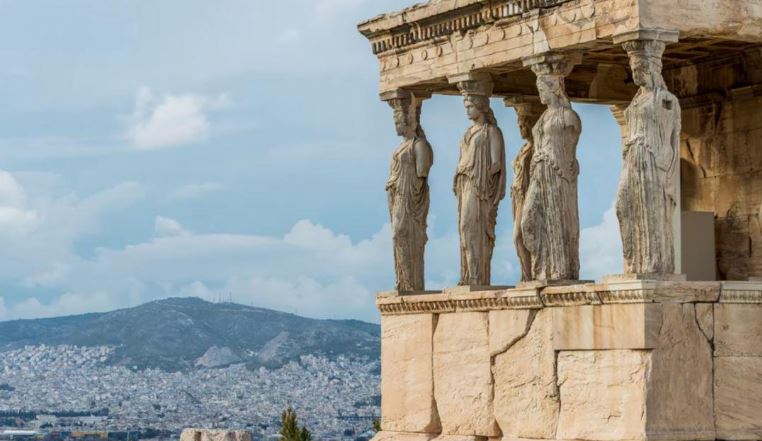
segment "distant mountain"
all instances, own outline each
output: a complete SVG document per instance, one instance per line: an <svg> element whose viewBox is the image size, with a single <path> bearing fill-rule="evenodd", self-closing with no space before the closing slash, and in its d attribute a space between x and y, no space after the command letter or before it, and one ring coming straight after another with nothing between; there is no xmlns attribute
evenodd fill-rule
<svg viewBox="0 0 762 441"><path fill-rule="evenodd" d="M140 368L160 368L169 372L197 367L219 367L235 363L245 363L252 367L277 367L306 354L324 355L331 358L341 355L378 359L380 350L379 325L353 320L316 320L282 312L230 303L212 303L196 298L172 298L152 302L136 307L105 313L97 313L56 318L0 322L0 351L12 350L27 345L42 345L112 346L117 347L109 363Z"/></svg>

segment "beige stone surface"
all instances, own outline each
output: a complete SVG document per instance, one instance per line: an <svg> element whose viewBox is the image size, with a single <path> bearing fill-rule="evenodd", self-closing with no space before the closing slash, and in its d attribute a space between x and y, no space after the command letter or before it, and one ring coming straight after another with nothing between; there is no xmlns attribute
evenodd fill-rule
<svg viewBox="0 0 762 441"><path fill-rule="evenodd" d="M477 436L455 435L441 435L433 439L439 441L487 441L488 437Z"/></svg>
<svg viewBox="0 0 762 441"><path fill-rule="evenodd" d="M208 429L207 429L188 428L183 430L180 437L180 441L252 441L251 431L241 430Z"/></svg>
<svg viewBox="0 0 762 441"><path fill-rule="evenodd" d="M376 434L370 441L429 441L433 439L438 435L435 434L421 433L403 432L399 432L381 431Z"/></svg>
<svg viewBox="0 0 762 441"><path fill-rule="evenodd" d="M714 306L715 327L715 356L762 356L762 305L748 304L725 304L721 303Z"/></svg>
<svg viewBox="0 0 762 441"><path fill-rule="evenodd" d="M490 314L490 341L497 340L492 334L499 333L504 337L499 345L492 346L499 351L493 351L493 373L495 384L495 399L494 406L496 418L505 439L520 438L529 438L552 439L555 435L559 412L559 399L556 374L556 359L552 343L552 318L550 310L543 310L531 315L531 327L520 334L518 325L524 317L521 310L514 311L502 311ZM524 335L516 338L517 334ZM503 334L504 330L510 331Z"/></svg>
<svg viewBox="0 0 762 441"><path fill-rule="evenodd" d="M433 336L436 326L437 316L432 314L418 314L414 315L383 316L381 321L382 331L382 373L381 377L382 405L382 427L384 431L411 432L438 432L440 427L434 395L433 362Z"/></svg>
<svg viewBox="0 0 762 441"><path fill-rule="evenodd" d="M500 434L493 413L493 386L490 359L488 323L488 312L464 312L453 314L442 314L439 319L434 336L434 392L442 427L442 434L449 435L497 436Z"/></svg>
<svg viewBox="0 0 762 441"><path fill-rule="evenodd" d="M556 439L603 440L646 440L646 401L648 388L647 377L651 370L651 352L646 350L606 350L602 351L561 351L558 356L558 380L561 405Z"/></svg>
<svg viewBox="0 0 762 441"><path fill-rule="evenodd" d="M715 434L713 414L712 381L713 371L711 345L697 323L694 304L663 304L662 326L659 333L659 346L652 354L647 406L647 431L649 439L692 440L714 440Z"/></svg>
<svg viewBox="0 0 762 441"><path fill-rule="evenodd" d="M651 349L657 347L659 343L658 338L659 330L662 325L662 305L641 303L639 304L592 305L552 308L553 346L556 350L631 349Z"/></svg>
<svg viewBox="0 0 762 441"><path fill-rule="evenodd" d="M491 357L504 352L527 334L534 319L537 313L533 310L525 309L518 309L514 310L503 310L491 311L488 313L489 329L489 350Z"/></svg>
<svg viewBox="0 0 762 441"><path fill-rule="evenodd" d="M697 303L695 305L697 322L701 330L708 340L712 341L714 338L714 304L710 303Z"/></svg>
<svg viewBox="0 0 762 441"><path fill-rule="evenodd" d="M613 34L637 27L637 0L608 0L552 1L561 5L557 8L537 9L523 18L520 11L513 11L500 20L500 15L511 8L495 8L486 3L480 4L482 12L475 14L473 9L463 7L473 0L461 1L446 0L430 2L403 12L382 16L360 25L360 31L370 39L374 47L383 50L377 54L380 63L383 91L434 81L440 78L463 74L475 69L492 67L518 61L525 57L540 54L549 50L579 47L597 39L610 38ZM388 31L395 28L399 34L404 35L403 29L411 30L423 38L413 44L399 44L408 40L392 34ZM441 21L425 22L430 16L444 13ZM481 24L481 17L496 17L496 21ZM420 27L414 21L423 20Z"/></svg>
<svg viewBox="0 0 762 441"><path fill-rule="evenodd" d="M695 306L691 304L663 304L649 306L661 309L661 324L657 327L656 344L654 349L629 350L560 351L558 361L558 383L560 388L561 408L557 439L610 440L623 439L713 440L715 436L713 409L711 345L698 324Z"/></svg>
<svg viewBox="0 0 762 441"><path fill-rule="evenodd" d="M762 439L762 357L717 357L715 361L715 411L717 426L717 439L736 440L757 440Z"/></svg>
<svg viewBox="0 0 762 441"><path fill-rule="evenodd" d="M643 26L650 27L657 27L680 30L687 34L710 34L718 37L759 39L762 32L762 9L756 0L739 0L730 2L726 0L682 0L678 2L668 2L657 0L641 0L640 18Z"/></svg>

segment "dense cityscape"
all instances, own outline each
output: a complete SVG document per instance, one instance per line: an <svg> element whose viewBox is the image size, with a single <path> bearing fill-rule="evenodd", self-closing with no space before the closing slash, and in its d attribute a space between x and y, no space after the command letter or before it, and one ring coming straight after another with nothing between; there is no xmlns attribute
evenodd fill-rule
<svg viewBox="0 0 762 441"><path fill-rule="evenodd" d="M280 413L290 405L298 412L300 422L311 429L316 440L356 440L370 429L373 419L378 413L379 387L378 360L359 360L340 357L333 359L308 355L276 369L257 368L235 365L214 369L195 369L179 372L167 372L155 369L138 370L131 366L112 366L108 364L113 347L38 346L0 353L0 413L26 412L29 418L1 418L1 426L45 432L73 430L104 431L149 431L174 436L186 427L251 429L254 440L277 438Z"/></svg>

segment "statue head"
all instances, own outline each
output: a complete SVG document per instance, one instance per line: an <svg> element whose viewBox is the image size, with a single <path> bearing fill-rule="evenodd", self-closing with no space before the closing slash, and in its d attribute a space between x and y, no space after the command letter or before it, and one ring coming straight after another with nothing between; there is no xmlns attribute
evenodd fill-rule
<svg viewBox="0 0 762 441"><path fill-rule="evenodd" d="M541 103L551 108L558 107L570 107L570 102L565 91L565 77L561 75L551 74L543 74L537 76L537 87L539 96Z"/></svg>
<svg viewBox="0 0 762 441"><path fill-rule="evenodd" d="M532 102L530 103L521 103L512 105L517 115L517 121L522 139L531 140L532 136L532 129L537 122L545 107L538 103Z"/></svg>
<svg viewBox="0 0 762 441"><path fill-rule="evenodd" d="M482 95L466 95L464 98L464 104L466 111L466 116L471 120L478 123L496 124L496 119L490 105L489 97Z"/></svg>
<svg viewBox="0 0 762 441"><path fill-rule="evenodd" d="M426 137L420 125L421 100L416 98L412 93L409 93L398 97L393 98L388 101L393 110L393 115L396 132L400 136L405 138Z"/></svg>
<svg viewBox="0 0 762 441"><path fill-rule="evenodd" d="M665 43L661 41L651 40L634 40L623 43L623 47L627 52L630 58L630 65L632 72L633 82L637 85L643 88L648 89L664 88L665 86L662 74L662 57L665 47Z"/></svg>

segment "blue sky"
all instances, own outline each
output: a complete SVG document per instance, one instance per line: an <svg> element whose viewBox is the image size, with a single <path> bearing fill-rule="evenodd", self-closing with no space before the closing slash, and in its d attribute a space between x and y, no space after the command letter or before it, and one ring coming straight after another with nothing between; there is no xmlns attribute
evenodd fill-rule
<svg viewBox="0 0 762 441"><path fill-rule="evenodd" d="M366 40L355 29L358 21L410 4L401 0L296 0L273 2L239 0L87 1L1 0L0 27L0 165L0 320L61 315L131 306L157 298L194 295L212 299L231 292L235 301L317 317L378 319L373 306L374 292L394 286L385 186L391 152L397 145L390 109L378 100L378 66ZM582 276L593 278L621 270L620 243L612 207L621 162L618 129L607 107L574 104L584 124L579 149ZM451 180L458 154L458 140L468 124L459 97L435 97L424 104L422 121L435 151L426 280L431 289L454 284L458 274L458 248ZM513 284L519 275L511 237L510 200L504 200L499 215L493 284ZM505 136L511 159L521 145L513 111L493 99L493 107Z"/></svg>

